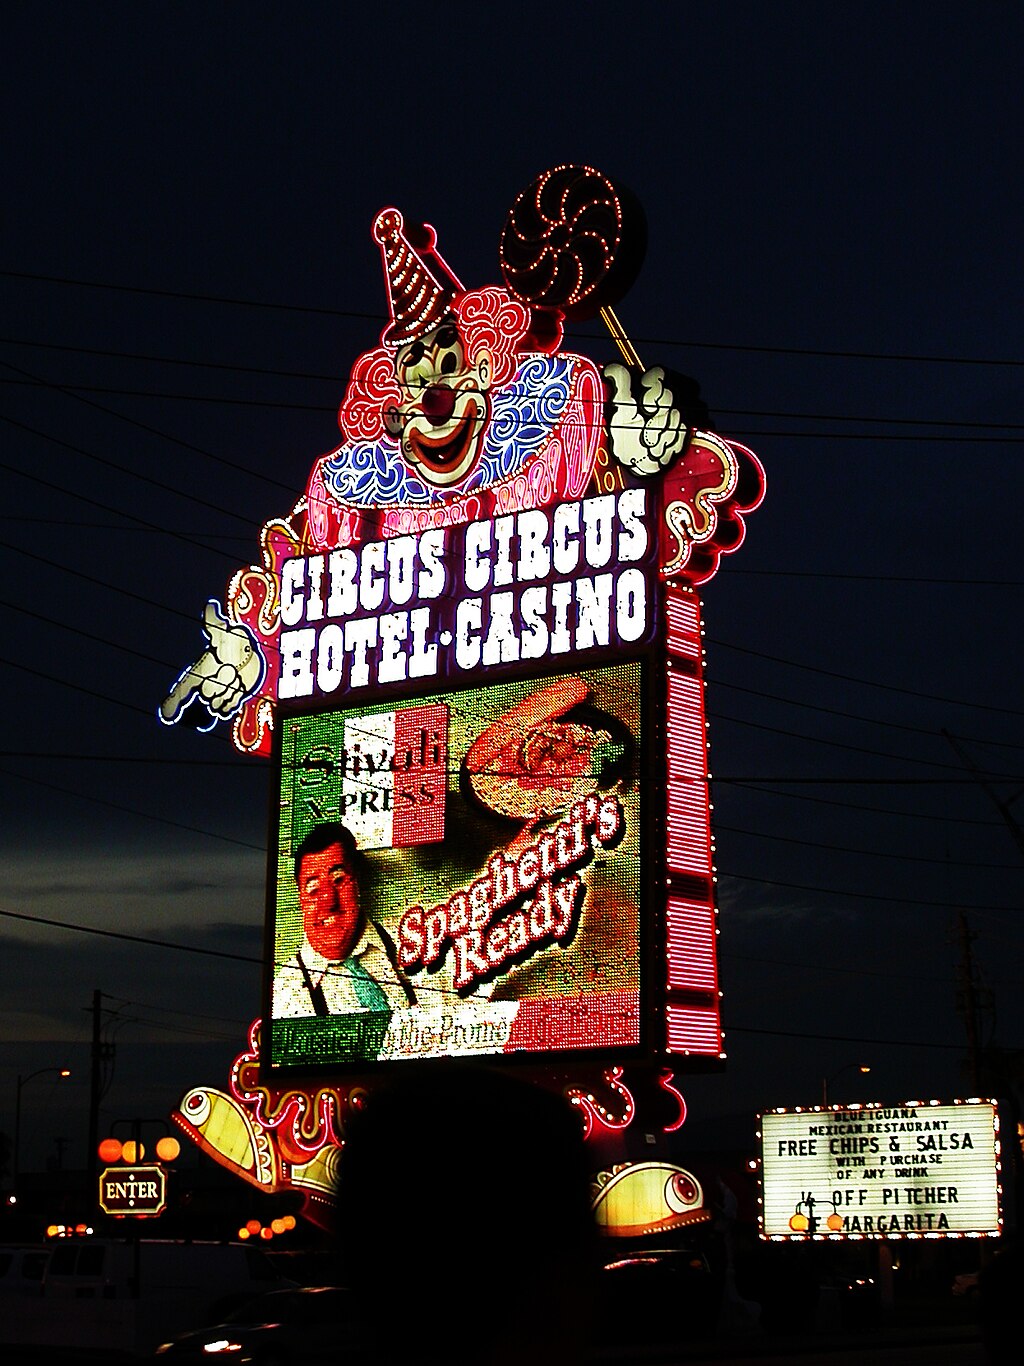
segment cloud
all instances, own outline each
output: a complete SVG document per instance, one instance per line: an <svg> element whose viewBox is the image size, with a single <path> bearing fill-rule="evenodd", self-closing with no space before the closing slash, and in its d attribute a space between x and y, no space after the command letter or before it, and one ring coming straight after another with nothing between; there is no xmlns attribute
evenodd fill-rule
<svg viewBox="0 0 1024 1366"><path fill-rule="evenodd" d="M50 850L44 854L37 851L11 852L5 856L5 887L0 909L88 926L169 937L169 927L177 924L188 938L212 923L263 925L266 863L260 851L220 851L189 860L162 853L143 855ZM51 943L53 931L9 918L6 932Z"/></svg>
<svg viewBox="0 0 1024 1366"><path fill-rule="evenodd" d="M7 894L13 898L31 899L85 894L158 896L186 894L217 889L219 884L212 880L203 882L193 879L167 880L158 884L140 884L137 878L113 877L108 880L100 878L89 881L84 878L73 880L19 884L15 881L7 884Z"/></svg>
<svg viewBox="0 0 1024 1366"><path fill-rule="evenodd" d="M105 1097L102 1122L130 1115L166 1115L184 1092L197 1083L225 1086L233 1059L246 1047L249 1023L260 1014L266 859L259 851L234 850L196 856L118 849L107 852L51 847L46 850L23 848L5 854L5 884L0 910L65 923L77 929L0 917L0 1086L10 1095L17 1077L45 1070L30 1092L24 1127L27 1142L33 1136L33 1116L70 1137L76 1149L88 1114L94 993L100 992ZM48 1069L69 1066L73 1075L56 1090ZM207 952L147 944L148 938ZM135 939L111 938L110 933L139 936Z"/></svg>
<svg viewBox="0 0 1024 1366"><path fill-rule="evenodd" d="M835 897L816 896L780 887L775 889L767 885L759 885L733 879L724 873L719 879L719 910L723 920L723 934L728 927L757 926L768 923L779 930L811 921L835 926L854 922L862 912L855 904L838 902Z"/></svg>
<svg viewBox="0 0 1024 1366"><path fill-rule="evenodd" d="M188 1088L201 1083L226 1086L232 1061L246 1046L249 1022L261 1013L262 925L220 918L205 925L170 915L154 937L253 959L248 962L72 931L46 930L45 937L0 933L0 1083L5 1094L12 1094L16 1077L56 1066L70 1066L73 1075L49 1101L52 1078L42 1077L31 1089L32 1110L49 1105L54 1124L76 1144L87 1118L94 992L100 991L105 1084L110 1083L104 1101L105 1116L165 1115ZM131 932L139 927L124 924L118 928ZM0 1114L0 1129L9 1124Z"/></svg>

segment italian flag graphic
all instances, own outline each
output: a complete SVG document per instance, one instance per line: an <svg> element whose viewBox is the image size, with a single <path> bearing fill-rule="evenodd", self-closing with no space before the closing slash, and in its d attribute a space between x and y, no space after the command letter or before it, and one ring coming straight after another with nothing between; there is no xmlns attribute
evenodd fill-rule
<svg viewBox="0 0 1024 1366"><path fill-rule="evenodd" d="M343 779L340 796L340 818L351 831L360 849L402 848L444 840L447 781L449 707L445 704L431 704L348 718L344 722L342 752Z"/></svg>

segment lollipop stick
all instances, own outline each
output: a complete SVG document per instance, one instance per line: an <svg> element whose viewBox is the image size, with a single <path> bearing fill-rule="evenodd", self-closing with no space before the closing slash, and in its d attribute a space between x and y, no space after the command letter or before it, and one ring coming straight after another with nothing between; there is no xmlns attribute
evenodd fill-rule
<svg viewBox="0 0 1024 1366"><path fill-rule="evenodd" d="M601 306L600 315L627 364L643 371L643 365L640 358L611 306Z"/></svg>

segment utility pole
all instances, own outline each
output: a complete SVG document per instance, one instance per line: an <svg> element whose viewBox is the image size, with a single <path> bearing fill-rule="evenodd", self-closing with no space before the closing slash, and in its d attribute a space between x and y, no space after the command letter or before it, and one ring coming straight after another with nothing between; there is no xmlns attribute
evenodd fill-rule
<svg viewBox="0 0 1024 1366"><path fill-rule="evenodd" d="M112 1039L103 1040L104 1014L114 1017L118 1013L102 1006L104 993L99 989L93 989L91 1009L92 1026L89 1115L88 1130L88 1148L86 1164L87 1198L91 1205L98 1201L98 1156L100 1104L105 1093L103 1064L114 1058L116 1046Z"/></svg>
<svg viewBox="0 0 1024 1366"><path fill-rule="evenodd" d="M965 911L960 910L958 914L961 953L958 974L960 982L957 1005L964 1018L967 1035L971 1078L975 1094L981 1094L982 1082L981 1050L978 1027L978 1013L980 1008L991 1008L993 999L991 991L980 989L975 974L975 964L971 946L975 935L970 931ZM1024 830L1011 812L1011 806L1024 792L1018 792L1006 802L1001 799L987 776L958 739L944 728L941 733L956 753L962 764L972 775L997 810L1020 851L1024 856Z"/></svg>
<svg viewBox="0 0 1024 1366"><path fill-rule="evenodd" d="M98 1138L101 1083L102 1040L101 1036L102 992L95 988L92 998L92 1030L88 1143L86 1168L87 1176L86 1197L90 1207L96 1196L98 1169Z"/></svg>
<svg viewBox="0 0 1024 1366"><path fill-rule="evenodd" d="M970 1073L973 1093L978 1096L981 1092L981 1075L978 1021L978 996L972 948L973 935L969 928L966 912L962 908L958 913L960 946L961 952L958 973L960 983L957 1002L959 1012L963 1015L967 1036Z"/></svg>
<svg viewBox="0 0 1024 1366"><path fill-rule="evenodd" d="M1022 854L1024 856L1024 830L1011 813L1010 807L1024 792L1017 792L1007 803L1001 800L985 775L957 738L944 728L941 733L957 754L964 766L970 770L978 783L994 805Z"/></svg>

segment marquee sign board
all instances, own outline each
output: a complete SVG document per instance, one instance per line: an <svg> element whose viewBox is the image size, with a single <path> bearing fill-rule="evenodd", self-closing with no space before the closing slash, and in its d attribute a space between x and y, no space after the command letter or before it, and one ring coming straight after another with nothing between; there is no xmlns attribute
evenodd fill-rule
<svg viewBox="0 0 1024 1366"><path fill-rule="evenodd" d="M910 1102L893 1108L874 1105L771 1111L760 1117L762 1201L761 1236L766 1239L888 1239L998 1236L1002 1229L999 1124L995 1101L969 1100L950 1104Z"/></svg>
<svg viewBox="0 0 1024 1366"><path fill-rule="evenodd" d="M566 166L545 173L515 201L500 243L503 285L466 289L439 252L436 231L384 208L373 222L390 312L378 342L354 361L339 412L342 443L314 462L305 490L289 514L263 527L260 561L240 570L203 618L207 648L178 678L160 707L161 721L229 722L237 748L274 759L261 1072L266 1076L337 1075L395 1059L467 1055L600 1059L600 1050L710 1060L722 1057L699 598L695 591L744 540L744 518L763 498L764 475L754 453L703 428L696 384L659 366L644 369L611 311L643 260L643 222L633 201L593 168ZM627 363L603 365L563 347L563 322L602 312Z"/></svg>
<svg viewBox="0 0 1024 1366"><path fill-rule="evenodd" d="M104 1168L99 1174L99 1207L105 1214L120 1217L156 1217L166 1209L166 1171L159 1163L130 1166L122 1164Z"/></svg>

